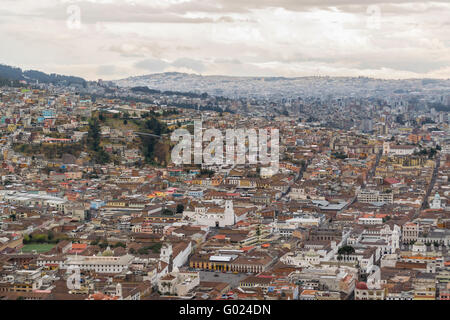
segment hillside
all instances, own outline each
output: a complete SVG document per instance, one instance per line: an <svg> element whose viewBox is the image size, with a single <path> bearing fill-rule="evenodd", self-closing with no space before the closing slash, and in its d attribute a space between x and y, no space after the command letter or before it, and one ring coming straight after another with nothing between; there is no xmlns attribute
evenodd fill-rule
<svg viewBox="0 0 450 320"><path fill-rule="evenodd" d="M0 83L6 83L10 81L26 81L30 83L35 83L36 81L40 83L50 84L57 85L79 85L84 87L86 86L86 82L83 78L77 77L54 74L47 74L43 72L34 70L28 70L24 71L20 68L13 67L1 64L0 65Z"/></svg>
<svg viewBox="0 0 450 320"><path fill-rule="evenodd" d="M170 72L133 77L114 81L116 85L129 88L140 87L141 92L143 87L147 87L151 90L188 92L199 94L206 93L212 96L221 96L229 98L288 98L323 96L330 95L336 97L383 97L394 94L414 94L419 95L432 93L436 95L449 93L450 87L450 80L426 79L415 79L393 80L379 79L364 77L297 77L293 78L279 77L245 77L223 76L204 76L200 75Z"/></svg>

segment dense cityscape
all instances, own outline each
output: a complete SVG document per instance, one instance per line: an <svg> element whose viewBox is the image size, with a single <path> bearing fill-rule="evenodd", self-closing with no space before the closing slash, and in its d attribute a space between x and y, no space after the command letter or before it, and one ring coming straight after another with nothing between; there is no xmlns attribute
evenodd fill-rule
<svg viewBox="0 0 450 320"><path fill-rule="evenodd" d="M0 199L0 298L7 300L369 300L449 300L450 190L449 81L418 81L427 88L398 87L390 93L360 86L356 96L312 92L306 96L302 92L285 99L245 96L217 95L188 87L167 87L137 83L133 86L122 86L121 81L91 81L75 84L46 81L21 76L5 81L0 89L1 172ZM175 165L170 159L175 142L169 136L177 129L193 130L194 121L202 121L204 129L278 128L280 132L279 170L274 173L261 164ZM332 83L327 90L338 92L350 81L357 82L362 79L302 79L305 84L323 81ZM167 74L167 81L172 81L172 74Z"/></svg>
<svg viewBox="0 0 450 320"><path fill-rule="evenodd" d="M450 285L450 0L1 0L0 17L0 315L33 318L41 316L119 318L138 316L179 320L224 319L283 319L313 316L331 320L338 316L415 318L421 310L435 311L430 317L448 314Z"/></svg>

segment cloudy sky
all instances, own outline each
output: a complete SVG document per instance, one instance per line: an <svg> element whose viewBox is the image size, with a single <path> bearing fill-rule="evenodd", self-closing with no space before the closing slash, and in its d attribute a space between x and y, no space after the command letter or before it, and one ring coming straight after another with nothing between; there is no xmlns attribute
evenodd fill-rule
<svg viewBox="0 0 450 320"><path fill-rule="evenodd" d="M88 79L116 79L159 72L174 71L211 75L257 76L304 76L315 75L346 76L366 76L382 78L415 78L419 77L450 78L450 0L425 1L405 0L103 0L1 0L0 15L0 63L50 72L82 76Z"/></svg>

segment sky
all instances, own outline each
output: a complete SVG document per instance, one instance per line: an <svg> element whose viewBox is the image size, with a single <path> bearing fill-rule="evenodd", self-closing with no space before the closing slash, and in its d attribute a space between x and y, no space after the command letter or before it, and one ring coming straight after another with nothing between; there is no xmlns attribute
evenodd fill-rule
<svg viewBox="0 0 450 320"><path fill-rule="evenodd" d="M162 72L182 72L207 75L256 76L363 76L392 79L415 78L450 78L450 0L425 1L405 0L127 0L1 0L0 13L0 63L28 69L37 69L45 72L80 76L90 80L104 79L109 80Z"/></svg>

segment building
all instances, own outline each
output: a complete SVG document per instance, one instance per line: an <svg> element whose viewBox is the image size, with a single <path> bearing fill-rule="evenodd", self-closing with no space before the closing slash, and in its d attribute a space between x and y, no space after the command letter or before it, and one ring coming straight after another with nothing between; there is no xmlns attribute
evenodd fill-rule
<svg viewBox="0 0 450 320"><path fill-rule="evenodd" d="M68 268L78 268L83 271L94 271L97 273L120 273L127 270L134 258L134 257L130 255L126 255L118 257L112 256L81 256L77 255L75 256L68 256L65 265Z"/></svg>
<svg viewBox="0 0 450 320"><path fill-rule="evenodd" d="M419 225L415 223L411 222L407 222L409 223L404 224L402 228L402 239L403 243L409 243L413 241L417 241L419 236Z"/></svg>
<svg viewBox="0 0 450 320"><path fill-rule="evenodd" d="M374 203L379 202L391 204L393 203L393 193L391 192L383 192L385 193L375 190L361 190L358 194L357 198L359 202L364 203Z"/></svg>
<svg viewBox="0 0 450 320"><path fill-rule="evenodd" d="M226 200L224 208L212 207L209 208L205 207L196 207L195 212L191 215L187 212L182 215L190 215L191 218L193 220L199 225L205 225L211 227L222 227L233 226L237 222L235 212L233 206L233 202L230 200Z"/></svg>
<svg viewBox="0 0 450 320"><path fill-rule="evenodd" d="M386 295L385 289L383 288L369 288L367 284L364 282L360 282L356 284L355 289L355 300L384 300Z"/></svg>

